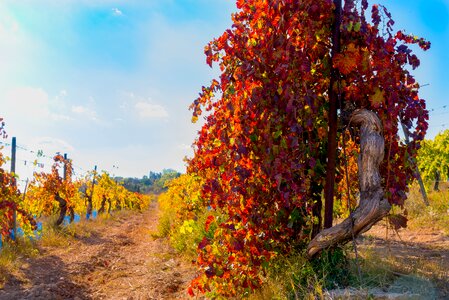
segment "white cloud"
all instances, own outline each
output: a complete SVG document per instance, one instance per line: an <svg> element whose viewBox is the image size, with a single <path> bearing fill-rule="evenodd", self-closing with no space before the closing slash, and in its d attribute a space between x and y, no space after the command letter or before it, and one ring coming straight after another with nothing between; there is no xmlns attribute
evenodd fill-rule
<svg viewBox="0 0 449 300"><path fill-rule="evenodd" d="M87 106L79 105L75 105L71 107L72 114L73 113L81 117L87 118L87 119L98 122L99 120L97 112L93 109Z"/></svg>
<svg viewBox="0 0 449 300"><path fill-rule="evenodd" d="M112 11L114 16L122 16L123 14L123 12L117 8L113 8Z"/></svg>
<svg viewBox="0 0 449 300"><path fill-rule="evenodd" d="M62 97L68 96L67 95L67 91L63 89L64 90L61 90L59 95Z"/></svg>
<svg viewBox="0 0 449 300"><path fill-rule="evenodd" d="M16 87L5 92L2 96L5 102L2 105L2 113L4 118L15 123L23 123L28 126L33 127L38 123L41 125L47 124L52 121L70 120L71 118L62 112L58 110L53 109L53 102L60 100L56 97L54 99L50 99L46 91L40 88L30 87Z"/></svg>
<svg viewBox="0 0 449 300"><path fill-rule="evenodd" d="M135 109L140 118L145 119L155 119L166 118L168 117L168 113L164 107L158 104L154 104L146 101L138 101L134 106Z"/></svg>
<svg viewBox="0 0 449 300"><path fill-rule="evenodd" d="M74 151L75 148L69 143L67 141L60 139L46 136L44 137L39 137L33 140L32 143L34 145L40 150L43 150L45 154L46 153L67 152Z"/></svg>
<svg viewBox="0 0 449 300"><path fill-rule="evenodd" d="M190 145L188 145L183 143L179 145L178 144L178 148L182 150L192 150L192 146Z"/></svg>
<svg viewBox="0 0 449 300"><path fill-rule="evenodd" d="M72 112L82 114L86 111L86 108L82 106L72 106Z"/></svg>
<svg viewBox="0 0 449 300"><path fill-rule="evenodd" d="M24 114L30 116L35 116L39 118L44 117L48 117L50 114L48 108L49 103L49 99L48 95L44 90L40 88L28 87L18 87L8 91L5 98L6 102L6 109L9 112L15 111L20 114ZM1 108L5 109L5 107Z"/></svg>
<svg viewBox="0 0 449 300"><path fill-rule="evenodd" d="M137 114L140 119L146 119L144 120L153 119L167 119L169 116L168 112L164 106L153 101L150 97L146 98L129 91L124 91L126 92L122 92L122 97L124 98L119 106L122 112L123 113L128 114L132 113L133 117Z"/></svg>

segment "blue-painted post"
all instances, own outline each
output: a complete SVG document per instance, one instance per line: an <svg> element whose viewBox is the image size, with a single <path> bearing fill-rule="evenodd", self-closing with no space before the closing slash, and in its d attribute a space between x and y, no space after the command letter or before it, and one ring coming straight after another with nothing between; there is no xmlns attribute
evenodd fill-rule
<svg viewBox="0 0 449 300"><path fill-rule="evenodd" d="M64 163L63 172L63 180L66 180L67 178L67 168L66 163ZM64 161L67 161L67 153L65 153L64 156Z"/></svg>
<svg viewBox="0 0 449 300"><path fill-rule="evenodd" d="M12 146L11 153L11 172L15 177L16 165L16 137L12 137L12 143L11 148ZM13 210L13 222L12 226L13 226L10 236L12 240L15 240L17 235L17 215L15 207ZM13 183L13 185L16 185L16 182L14 178Z"/></svg>

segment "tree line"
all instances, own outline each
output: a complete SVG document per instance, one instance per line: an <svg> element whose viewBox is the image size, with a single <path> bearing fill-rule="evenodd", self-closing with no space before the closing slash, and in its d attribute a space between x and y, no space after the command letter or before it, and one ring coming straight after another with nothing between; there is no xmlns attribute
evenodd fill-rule
<svg viewBox="0 0 449 300"><path fill-rule="evenodd" d="M141 178L130 177L126 178L120 177L114 177L115 182L121 182L124 187L131 192L135 192L143 194L159 194L167 190L166 184L173 179L178 177L182 174L176 170L170 169L164 169L160 172L156 172L150 171L148 175L149 176L145 175Z"/></svg>

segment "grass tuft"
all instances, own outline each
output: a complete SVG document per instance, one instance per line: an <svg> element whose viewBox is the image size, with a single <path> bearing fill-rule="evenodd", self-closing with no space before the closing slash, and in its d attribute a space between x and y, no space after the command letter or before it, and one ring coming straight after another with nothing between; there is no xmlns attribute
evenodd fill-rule
<svg viewBox="0 0 449 300"><path fill-rule="evenodd" d="M10 274L14 272L19 266L22 259L27 258L34 257L39 255L39 251L37 247L36 242L29 239L30 238L20 238L16 241L11 241L5 242L0 250L0 288L2 288L8 279Z"/></svg>
<svg viewBox="0 0 449 300"><path fill-rule="evenodd" d="M325 290L347 286L353 276L349 271L349 261L344 250L338 247L337 249L325 251L320 257L309 261L304 252L295 252L287 256L280 256L272 261L267 270L266 280L264 286L259 290L255 292L248 298L252 300L273 299L325 299Z"/></svg>

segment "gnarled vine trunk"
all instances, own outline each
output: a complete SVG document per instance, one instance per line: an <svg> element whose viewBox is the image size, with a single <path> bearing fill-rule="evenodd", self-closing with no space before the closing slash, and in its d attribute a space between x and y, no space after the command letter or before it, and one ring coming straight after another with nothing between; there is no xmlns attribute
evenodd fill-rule
<svg viewBox="0 0 449 300"><path fill-rule="evenodd" d="M380 120L375 113L365 109L360 109L353 112L351 119L351 124L360 126L360 145L361 149L358 161L359 177L360 199L359 205L350 216L341 223L332 227L322 231L309 243L307 251L309 256L313 256L322 250L331 247L347 242L355 236L368 230L376 223L389 213L391 206L385 197L383 188L381 186L381 178L379 170L379 166L384 157L384 139L382 135L382 125Z"/></svg>
<svg viewBox="0 0 449 300"><path fill-rule="evenodd" d="M440 173L437 169L435 172L435 179L434 188L433 186L434 191L440 191L439 189L439 185L441 178Z"/></svg>
<svg viewBox="0 0 449 300"><path fill-rule="evenodd" d="M91 216L93 211L92 196L93 198L92 194L87 197L87 203L86 218L89 219L90 219Z"/></svg>
<svg viewBox="0 0 449 300"><path fill-rule="evenodd" d="M55 195L55 199L59 204L60 209L60 213L58 218L55 224L58 226L62 224L63 221L67 211L67 201L60 196L59 193L56 193Z"/></svg>
<svg viewBox="0 0 449 300"><path fill-rule="evenodd" d="M74 210L73 207L69 207L68 209L69 211L70 223L74 222L75 216Z"/></svg>

